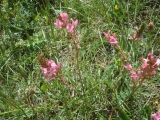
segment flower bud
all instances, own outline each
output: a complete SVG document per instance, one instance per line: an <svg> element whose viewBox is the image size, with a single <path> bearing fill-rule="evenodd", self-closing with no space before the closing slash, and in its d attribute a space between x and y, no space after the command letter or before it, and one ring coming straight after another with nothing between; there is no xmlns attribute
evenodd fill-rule
<svg viewBox="0 0 160 120"><path fill-rule="evenodd" d="M153 22L151 22L148 24L148 28L150 31L154 29L154 25Z"/></svg>

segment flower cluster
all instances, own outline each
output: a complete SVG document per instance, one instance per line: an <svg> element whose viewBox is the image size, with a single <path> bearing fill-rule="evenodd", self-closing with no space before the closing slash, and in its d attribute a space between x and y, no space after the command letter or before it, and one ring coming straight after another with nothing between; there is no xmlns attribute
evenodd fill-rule
<svg viewBox="0 0 160 120"><path fill-rule="evenodd" d="M67 29L69 33L74 34L74 26L75 28L78 24L78 20L76 20L74 21L71 17L70 21L72 22L69 22L68 15L68 14L64 12L62 13L58 16L58 19L54 24L60 28L66 28Z"/></svg>
<svg viewBox="0 0 160 120"><path fill-rule="evenodd" d="M151 117L153 120L160 120L160 112L159 112L152 114Z"/></svg>
<svg viewBox="0 0 160 120"><path fill-rule="evenodd" d="M46 65L45 66L43 65L40 66L40 68L44 76L44 78L47 78L51 80L52 79L57 75L61 67L61 63L56 64L53 60L48 60L47 62L46 60Z"/></svg>
<svg viewBox="0 0 160 120"><path fill-rule="evenodd" d="M117 44L118 43L116 38L116 34L114 32L111 36L110 33L110 29L107 33L103 32L103 33L108 40L109 38L109 43L112 44Z"/></svg>
<svg viewBox="0 0 160 120"><path fill-rule="evenodd" d="M156 71L158 67L160 64L160 59L155 59L153 55L154 54L149 53L147 57L147 59L140 58L140 59L142 63L140 70L134 70L130 64L129 64L123 67L130 71L130 76L133 81L134 81L138 78L145 79L147 79L151 77L156 74Z"/></svg>

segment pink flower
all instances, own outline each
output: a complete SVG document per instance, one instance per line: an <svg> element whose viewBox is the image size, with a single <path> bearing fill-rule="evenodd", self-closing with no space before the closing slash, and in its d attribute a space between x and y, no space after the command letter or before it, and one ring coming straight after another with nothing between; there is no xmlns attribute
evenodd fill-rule
<svg viewBox="0 0 160 120"><path fill-rule="evenodd" d="M67 22L68 20L68 14L64 12L62 13L58 16L58 19L64 22Z"/></svg>
<svg viewBox="0 0 160 120"><path fill-rule="evenodd" d="M133 81L137 81L135 80L139 77L138 76L136 72L131 72L130 76Z"/></svg>
<svg viewBox="0 0 160 120"><path fill-rule="evenodd" d="M153 70L157 69L160 64L160 59L155 59L153 55L154 54L149 53L147 57L147 59L140 58L141 62L142 60L142 64L141 68L144 70Z"/></svg>
<svg viewBox="0 0 160 120"><path fill-rule="evenodd" d="M68 18L68 14L64 12L62 13L58 16L58 20L54 23L55 25L61 28L66 28L67 29L69 33L74 34L74 29L78 24L78 20L75 20L75 22L72 18L70 19L71 23L69 23Z"/></svg>
<svg viewBox="0 0 160 120"><path fill-rule="evenodd" d="M43 67L41 66L40 68L44 76L44 78L47 78L52 79L58 74L59 70L61 67L61 63L56 64L53 60L49 60L49 62L48 60L46 64L49 66Z"/></svg>
<svg viewBox="0 0 160 120"><path fill-rule="evenodd" d="M74 34L74 26L75 28L78 24L78 20L74 21L71 17L71 23L67 24L66 28L68 31L69 32L72 34Z"/></svg>
<svg viewBox="0 0 160 120"><path fill-rule="evenodd" d="M140 57L140 62L141 60L142 64L139 70L137 70L133 69L131 65L128 63L128 65L124 66L124 68L130 71L130 76L133 81L134 81L138 78L143 79L148 79L155 75L156 75L156 69L157 71L159 64L160 66L160 59L155 59L153 55L154 54L149 53L147 57L147 59L141 58Z"/></svg>
<svg viewBox="0 0 160 120"><path fill-rule="evenodd" d="M109 43L112 44L117 44L118 43L116 39L116 34L114 32L114 35L113 33L111 37L110 32L110 31L109 29L108 33L103 32L103 33L108 40L109 38Z"/></svg>
<svg viewBox="0 0 160 120"><path fill-rule="evenodd" d="M71 17L71 23L73 26L77 26L78 24L78 20L74 21Z"/></svg>
<svg viewBox="0 0 160 120"><path fill-rule="evenodd" d="M154 68L158 68L158 67L160 64L160 59L157 59L157 61L155 63L152 67Z"/></svg>
<svg viewBox="0 0 160 120"><path fill-rule="evenodd" d="M65 28L66 26L66 24L58 19L54 24L60 28Z"/></svg>
<svg viewBox="0 0 160 120"><path fill-rule="evenodd" d="M133 81L137 81L136 80L139 76L138 75L133 69L130 63L127 64L129 65L124 66L124 68L130 71L130 77Z"/></svg>
<svg viewBox="0 0 160 120"><path fill-rule="evenodd" d="M153 120L160 120L160 112L159 112L152 114L151 117Z"/></svg>
<svg viewBox="0 0 160 120"><path fill-rule="evenodd" d="M141 66L142 71L143 70L147 70L151 68L149 68L150 66L147 62L147 60L146 62L144 58L142 62L143 64Z"/></svg>
<svg viewBox="0 0 160 120"><path fill-rule="evenodd" d="M147 62L151 64L155 64L157 60L155 59L152 53L149 53L147 57Z"/></svg>
<svg viewBox="0 0 160 120"><path fill-rule="evenodd" d="M160 59L155 59L152 53L149 53L147 57L147 59L140 58L141 62L142 62L141 69L142 72L141 77L150 78L152 76L156 74L156 69L157 71L159 64L160 66Z"/></svg>
<svg viewBox="0 0 160 120"><path fill-rule="evenodd" d="M124 68L128 70L132 70L132 67L130 63L129 62L127 66L124 66Z"/></svg>
<svg viewBox="0 0 160 120"><path fill-rule="evenodd" d="M62 13L58 16L58 20L54 23L55 25L61 28L65 28L67 24L68 20L68 14L64 12Z"/></svg>

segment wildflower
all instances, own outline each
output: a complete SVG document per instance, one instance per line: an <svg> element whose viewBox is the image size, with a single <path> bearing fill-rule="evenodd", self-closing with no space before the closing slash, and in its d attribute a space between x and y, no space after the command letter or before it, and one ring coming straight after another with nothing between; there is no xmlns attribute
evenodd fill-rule
<svg viewBox="0 0 160 120"><path fill-rule="evenodd" d="M128 63L128 65L123 67L126 68L128 70L132 70L132 68L131 64Z"/></svg>
<svg viewBox="0 0 160 120"><path fill-rule="evenodd" d="M53 60L49 60L45 62L47 63L46 64L49 66L42 66L41 64L40 68L43 74L44 78L46 78L53 79L58 73L61 67L61 63L56 64Z"/></svg>
<svg viewBox="0 0 160 120"><path fill-rule="evenodd" d="M118 10L118 5L115 5L114 8L116 10Z"/></svg>
<svg viewBox="0 0 160 120"><path fill-rule="evenodd" d="M103 33L105 36L105 37L109 39L109 43L112 44L117 44L118 43L116 38L116 34L114 32L114 35L113 33L111 37L110 32L110 31L109 29L108 33L103 32Z"/></svg>
<svg viewBox="0 0 160 120"><path fill-rule="evenodd" d="M141 62L142 60L141 71L143 71L143 76L148 78L148 77L152 76L156 74L156 69L157 71L159 64L160 66L160 59L155 59L153 55L154 54L149 53L147 57L147 59L140 58Z"/></svg>
<svg viewBox="0 0 160 120"><path fill-rule="evenodd" d="M148 78L156 74L156 69L157 71L159 64L160 66L160 59L155 59L153 55L154 54L149 53L147 57L147 59L140 58L140 59L142 63L141 67L141 71L142 71L140 75L142 76L140 77Z"/></svg>
<svg viewBox="0 0 160 120"><path fill-rule="evenodd" d="M151 115L152 120L160 120L160 112L158 112Z"/></svg>
<svg viewBox="0 0 160 120"><path fill-rule="evenodd" d="M55 25L61 28L65 28L67 26L68 18L68 14L64 12L62 13L58 16L58 20L54 23Z"/></svg>
<svg viewBox="0 0 160 120"><path fill-rule="evenodd" d="M64 12L62 13L58 16L58 20L54 23L55 25L61 28L66 28L67 29L69 33L74 34L74 26L75 28L78 24L78 20L75 20L75 21L71 18L69 22L68 18L68 14Z"/></svg>
<svg viewBox="0 0 160 120"><path fill-rule="evenodd" d="M74 34L74 26L75 28L78 24L78 20L74 21L71 17L71 23L67 24L66 28L68 31L69 32L72 34Z"/></svg>
<svg viewBox="0 0 160 120"><path fill-rule="evenodd" d="M149 53L147 57L147 59L141 58L140 59L141 63L142 61L142 65L141 65L139 70L134 70L130 64L129 64L123 67L130 71L130 75L131 79L135 81L137 78L141 78L145 79L143 78L147 79L151 77L156 74L156 69L157 71L159 64L160 66L160 59L155 59L153 55L154 54Z"/></svg>
<svg viewBox="0 0 160 120"><path fill-rule="evenodd" d="M147 57L147 59L140 58L140 59L142 62L143 63L141 67L143 71L144 70L156 70L160 64L160 59L155 59L152 53L149 53Z"/></svg>
<svg viewBox="0 0 160 120"><path fill-rule="evenodd" d="M151 69L149 67L151 66L146 62L150 62L146 59L140 58L140 59L143 64L141 65L141 69L144 70Z"/></svg>

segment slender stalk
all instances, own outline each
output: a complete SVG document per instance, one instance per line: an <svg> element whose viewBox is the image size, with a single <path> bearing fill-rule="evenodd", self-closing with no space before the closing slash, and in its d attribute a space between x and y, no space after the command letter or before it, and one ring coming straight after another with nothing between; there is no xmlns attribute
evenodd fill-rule
<svg viewBox="0 0 160 120"><path fill-rule="evenodd" d="M134 95L134 94L142 84L145 79L141 79L143 80L140 80L140 82L138 86L134 88L130 95L124 100L124 102L128 100L130 97Z"/></svg>
<svg viewBox="0 0 160 120"><path fill-rule="evenodd" d="M78 55L79 57L79 46L76 40L76 36L74 35L72 35L72 41L74 45L75 51L76 65L78 72L79 79L82 80L81 76L81 72L80 69Z"/></svg>
<svg viewBox="0 0 160 120"><path fill-rule="evenodd" d="M34 109L34 102L33 101L34 97L34 93L31 93L31 91L29 97L28 95L28 100L32 110L35 115L36 113L36 111ZM35 120L37 120L37 116L35 116Z"/></svg>

